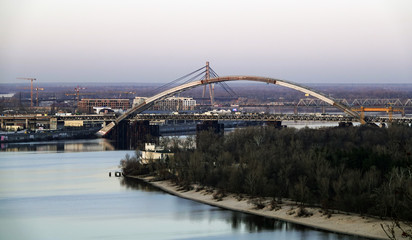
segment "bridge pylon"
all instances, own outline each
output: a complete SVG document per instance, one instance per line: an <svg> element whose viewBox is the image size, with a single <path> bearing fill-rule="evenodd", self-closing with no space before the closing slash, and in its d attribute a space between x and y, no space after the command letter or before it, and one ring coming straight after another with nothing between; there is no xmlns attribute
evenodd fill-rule
<svg viewBox="0 0 412 240"><path fill-rule="evenodd" d="M212 84L209 84L209 92L211 104L212 107L214 104L214 83L210 83ZM205 80L209 80L210 78L210 68L208 60L206 63L205 78ZM206 89L206 85L204 85L203 89L202 98L206 97L205 96Z"/></svg>

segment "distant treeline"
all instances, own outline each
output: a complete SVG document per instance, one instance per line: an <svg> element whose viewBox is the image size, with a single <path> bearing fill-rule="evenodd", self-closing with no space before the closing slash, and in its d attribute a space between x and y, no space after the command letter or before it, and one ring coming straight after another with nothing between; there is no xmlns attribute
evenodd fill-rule
<svg viewBox="0 0 412 240"><path fill-rule="evenodd" d="M317 205L325 209L333 209L385 217L394 217L412 221L412 128L407 126L394 125L386 128L368 126L314 129L305 128L299 130L292 128L277 129L269 127L257 127L240 129L222 136L217 135L212 132L203 132L197 135L197 148L192 147L194 139L189 137L183 143L173 138L165 138L162 144L175 152L174 157L162 162L154 162L143 165L134 157L127 156L122 162L125 174L136 174L155 173L161 178L172 179L180 184L188 186L194 183L218 188L224 191L255 196L272 197L276 199L289 198L303 204Z"/></svg>

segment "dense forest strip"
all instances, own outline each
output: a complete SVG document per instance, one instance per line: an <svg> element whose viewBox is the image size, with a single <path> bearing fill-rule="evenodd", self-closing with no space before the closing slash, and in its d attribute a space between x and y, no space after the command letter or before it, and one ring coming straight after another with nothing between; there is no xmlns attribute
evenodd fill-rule
<svg viewBox="0 0 412 240"><path fill-rule="evenodd" d="M312 129L306 128L298 130L293 128L276 129L269 127L258 127L239 129L222 137L211 132L202 132L197 136L195 149L193 145L194 139L189 138L182 142L172 138L163 140L162 145L172 150L176 155L164 161L155 161L142 165L137 156L127 156L122 162L123 170L126 175L136 175L154 173L161 179L170 179L183 186L189 186L196 184L218 188L222 191L253 196L271 197L280 201L285 198L292 199L302 205L312 205L319 206L326 210L330 209L412 221L412 128L407 126L393 125L388 128L381 128L370 126Z"/></svg>

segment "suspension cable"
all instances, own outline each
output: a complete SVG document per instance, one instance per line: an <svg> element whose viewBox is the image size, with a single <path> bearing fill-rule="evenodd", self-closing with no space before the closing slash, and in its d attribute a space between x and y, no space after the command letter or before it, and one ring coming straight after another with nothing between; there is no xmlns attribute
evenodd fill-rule
<svg viewBox="0 0 412 240"><path fill-rule="evenodd" d="M202 67L190 73L176 79L157 88L152 91L151 94L154 95L156 93L161 91L161 90L166 88L182 80L199 71L207 67L205 66Z"/></svg>

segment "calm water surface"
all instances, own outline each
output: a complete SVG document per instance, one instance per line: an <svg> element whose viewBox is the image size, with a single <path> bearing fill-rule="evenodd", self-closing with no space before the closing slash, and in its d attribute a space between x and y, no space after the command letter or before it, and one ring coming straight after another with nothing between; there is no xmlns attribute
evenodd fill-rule
<svg viewBox="0 0 412 240"><path fill-rule="evenodd" d="M21 144L3 147L0 157L0 239L157 239L304 239L360 239L354 237L318 231L296 225L270 219L225 210L176 197L159 191L144 183L108 176L109 172L117 171L119 160L131 151L114 151L104 140L86 140L43 143Z"/></svg>

